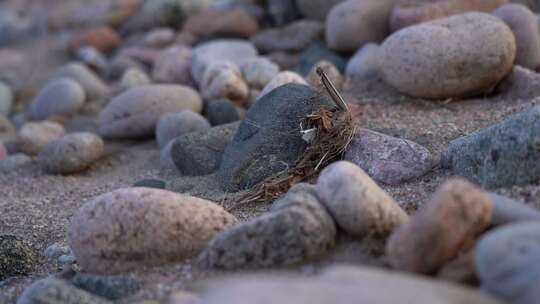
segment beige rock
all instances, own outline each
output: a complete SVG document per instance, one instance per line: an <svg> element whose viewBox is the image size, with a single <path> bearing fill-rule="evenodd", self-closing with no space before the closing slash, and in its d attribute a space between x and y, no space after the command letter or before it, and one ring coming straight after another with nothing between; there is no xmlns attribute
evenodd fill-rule
<svg viewBox="0 0 540 304"><path fill-rule="evenodd" d="M62 137L65 133L64 127L57 122L43 121L45 122L28 123L24 124L18 132L16 141L19 150L29 155L37 155L45 145Z"/></svg>
<svg viewBox="0 0 540 304"><path fill-rule="evenodd" d="M249 93L249 89L242 77L242 75L238 67L234 64L230 62L222 62L218 63L215 63L208 67L203 77L203 80L201 84L201 88L202 96L207 100L211 100L223 98L226 98L230 100L244 102L247 98Z"/></svg>
<svg viewBox="0 0 540 304"><path fill-rule="evenodd" d="M258 57L260 58L255 58L244 63L241 67L242 74L247 83L251 89L262 89L279 73L280 69L278 65L267 59L262 57Z"/></svg>
<svg viewBox="0 0 540 304"><path fill-rule="evenodd" d="M307 81L303 77L296 73L291 71L282 71L275 76L264 88L259 94L258 99L275 89L286 84L293 83L308 85Z"/></svg>
<svg viewBox="0 0 540 304"><path fill-rule="evenodd" d="M173 46L160 52L155 61L152 73L152 77L156 82L161 83L192 85L193 81L191 75L191 62L192 52L189 47L181 46Z"/></svg>
<svg viewBox="0 0 540 304"><path fill-rule="evenodd" d="M85 204L73 218L69 230L69 243L79 264L86 272L108 274L120 273L147 266L160 265L189 258L197 254L206 246L207 242L237 222L235 218L219 206L209 201L163 190L146 188L124 188L102 195Z"/></svg>
<svg viewBox="0 0 540 304"><path fill-rule="evenodd" d="M325 91L324 87L320 79L321 79L317 72L317 68L322 68L330 80L336 88L336 89L341 90L343 87L345 81L343 76L339 70L335 65L330 62L326 61L321 61L314 66L306 78L307 82L312 86L315 87L323 92Z"/></svg>

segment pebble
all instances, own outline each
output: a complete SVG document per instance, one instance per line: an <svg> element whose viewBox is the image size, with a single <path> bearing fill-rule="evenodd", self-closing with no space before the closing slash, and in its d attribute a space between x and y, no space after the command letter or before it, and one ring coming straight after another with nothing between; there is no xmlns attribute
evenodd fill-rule
<svg viewBox="0 0 540 304"><path fill-rule="evenodd" d="M219 99L207 102L206 112L206 116L213 127L214 126L221 125L231 123L240 120L240 116L238 111L235 106L230 100L226 99Z"/></svg>
<svg viewBox="0 0 540 304"><path fill-rule="evenodd" d="M191 33L198 38L223 37L248 38L258 33L259 27L257 20L251 15L243 9L239 8L234 9L218 11L214 10L207 10L196 15L189 17L184 25L183 29Z"/></svg>
<svg viewBox="0 0 540 304"><path fill-rule="evenodd" d="M53 141L61 138L65 133L64 127L58 123L50 121L43 121L45 122L26 123L21 127L17 135L17 145L19 150L24 153L30 155L38 155L44 146Z"/></svg>
<svg viewBox="0 0 540 304"><path fill-rule="evenodd" d="M281 51L288 52L301 52L314 42L323 38L324 26L321 22L305 19L303 20L298 20L279 28L272 28L264 30L260 32L252 38L252 41L258 50L263 53L277 52Z"/></svg>
<svg viewBox="0 0 540 304"><path fill-rule="evenodd" d="M185 46L174 46L161 51L158 55L154 63L152 73L152 78L155 82L160 83L182 84L192 86L194 82L191 75L192 49Z"/></svg>
<svg viewBox="0 0 540 304"><path fill-rule="evenodd" d="M66 66L60 68L55 74L55 78L70 78L74 80L80 84L84 91L88 101L92 101L104 99L108 96L109 89L107 85L91 70L84 65L77 62L67 64Z"/></svg>
<svg viewBox="0 0 540 304"><path fill-rule="evenodd" d="M14 95L12 89L6 83L0 82L0 115L8 116L12 113L11 112L14 100Z"/></svg>
<svg viewBox="0 0 540 304"><path fill-rule="evenodd" d="M92 133L86 132L72 133L51 142L44 146L38 157L38 161L46 172L54 174L68 174L83 171L89 167L104 154L104 144L102 139L98 136Z"/></svg>
<svg viewBox="0 0 540 304"><path fill-rule="evenodd" d="M107 53L115 49L120 45L121 41L121 37L111 28L107 26L104 26L92 29L91 29L81 33L74 34L71 38L70 42L70 46L71 50L75 52L79 49L86 46L90 46L102 52Z"/></svg>
<svg viewBox="0 0 540 304"><path fill-rule="evenodd" d="M280 70L295 70L299 63L300 59L300 54L295 53L281 52L274 52L266 55L267 58L278 65L280 68Z"/></svg>
<svg viewBox="0 0 540 304"><path fill-rule="evenodd" d="M31 158L25 154L19 153L15 154L13 154L2 160L0 160L0 173L8 173L13 171L23 166L32 162Z"/></svg>
<svg viewBox="0 0 540 304"><path fill-rule="evenodd" d="M238 128L239 123L231 123L212 128L207 130L185 134L171 141L172 144L168 152L175 166L183 175L192 176L199 176L214 173L220 166L223 154L226 148L230 143Z"/></svg>
<svg viewBox="0 0 540 304"><path fill-rule="evenodd" d="M251 89L262 89L278 74L280 70L279 66L268 59L261 57L255 58L245 62L240 68L241 68L242 75L248 85Z"/></svg>
<svg viewBox="0 0 540 304"><path fill-rule="evenodd" d="M398 228L391 236L387 244L386 252L393 267L400 270L424 274L432 274L436 272L447 263L457 257L458 254L471 248L476 237L491 225L492 213L492 205L488 195L479 188L465 180L454 179L444 183L435 193L429 202L410 218L409 222Z"/></svg>
<svg viewBox="0 0 540 304"><path fill-rule="evenodd" d="M326 61L331 63L335 65L340 71L344 71L345 67L347 63L347 59L325 47L322 43L317 42L313 44L303 52L301 53L299 61L297 70L301 75L305 75L309 73L315 65L322 61Z"/></svg>
<svg viewBox="0 0 540 304"><path fill-rule="evenodd" d="M76 261L76 259L74 255L70 254L65 254L58 257L58 263L61 265L71 265L75 263Z"/></svg>
<svg viewBox="0 0 540 304"><path fill-rule="evenodd" d="M176 32L172 28L162 27L160 28L156 28L151 30L145 34L141 42L142 46L151 48L160 49L168 46L174 42Z"/></svg>
<svg viewBox="0 0 540 304"><path fill-rule="evenodd" d="M473 11L477 12L492 13L497 7L508 2L508 0L446 0L424 1L418 1L414 0L412 4L408 1L397 1L390 17L389 23L391 31L394 32L406 27L417 24L447 17L453 15L457 15Z"/></svg>
<svg viewBox="0 0 540 304"><path fill-rule="evenodd" d="M57 243L54 243L50 245L44 250L43 255L47 258L51 260L56 260L62 255L70 253L71 251L68 246L65 246L61 244Z"/></svg>
<svg viewBox="0 0 540 304"><path fill-rule="evenodd" d="M192 77L197 83L201 83L207 68L216 62L231 62L238 66L242 66L244 62L257 57L257 51L252 43L248 41L237 39L218 39L198 45L197 47L193 49L193 54L191 68Z"/></svg>
<svg viewBox="0 0 540 304"><path fill-rule="evenodd" d="M309 84L317 89L322 92L326 90L317 71L319 68L323 70L336 89L339 91L342 90L345 81L342 74L336 66L330 62L326 61L321 61L315 65L307 76L306 79Z"/></svg>
<svg viewBox="0 0 540 304"><path fill-rule="evenodd" d="M533 207L525 204L503 196L493 193L489 193L493 208L492 225L495 226L500 226L510 224L515 222L532 221L540 221L540 211Z"/></svg>
<svg viewBox="0 0 540 304"><path fill-rule="evenodd" d="M160 148L162 148L173 139L185 134L193 132L200 132L211 128L210 122L200 114L190 111L183 111L176 113L168 113L161 116L158 122L156 130L156 139Z"/></svg>
<svg viewBox="0 0 540 304"><path fill-rule="evenodd" d="M111 59L109 63L105 72L106 79L116 80L120 79L123 75L125 71L131 68L136 68L146 72L147 70L146 66L140 62L128 56L124 55L117 55Z"/></svg>
<svg viewBox="0 0 540 304"><path fill-rule="evenodd" d="M309 86L296 84L287 84L276 89L259 99L250 109L241 124L236 135L225 151L218 176L222 189L232 192L250 188L266 178L293 166L306 149L307 145L298 129L306 114L333 108L333 102ZM269 85L274 82L275 78Z"/></svg>
<svg viewBox="0 0 540 304"><path fill-rule="evenodd" d="M390 185L396 185L423 176L433 168L437 162L432 154L424 147L414 142L404 139L393 137L367 129L358 128L355 135L345 152L344 159L357 165L365 171L375 181Z"/></svg>
<svg viewBox="0 0 540 304"><path fill-rule="evenodd" d="M0 282L10 277L17 276L25 276L33 270L37 260L36 254L35 254L33 249L16 236L4 234L0 234Z"/></svg>
<svg viewBox="0 0 540 304"><path fill-rule="evenodd" d="M116 274L148 266L164 265L170 262L180 261L198 254L206 246L207 242L227 229L236 224L236 218L214 203L206 200L163 190L147 188L124 188L97 197L84 205L73 218L69 230L69 243L77 259L78 264L88 272L98 274Z"/></svg>
<svg viewBox="0 0 540 304"><path fill-rule="evenodd" d="M446 167L451 168L454 174L465 177L479 184L484 188L491 189L502 187L510 187L514 185L525 185L537 181L540 177L540 164L538 160L540 156L540 105L512 115L501 122L450 142L448 149L443 154L441 162Z"/></svg>
<svg viewBox="0 0 540 304"><path fill-rule="evenodd" d="M100 133L106 138L134 138L149 137L155 135L155 129L159 119L163 114L188 110L200 113L203 106L201 98L196 91L188 87L180 85L160 85L155 84L137 87L130 89L112 99L111 101L99 115L99 121Z"/></svg>
<svg viewBox="0 0 540 304"><path fill-rule="evenodd" d="M77 59L83 63L99 73L102 73L106 71L108 63L107 59L104 54L100 52L100 51L93 47L83 47L77 51Z"/></svg>
<svg viewBox="0 0 540 304"><path fill-rule="evenodd" d="M515 64L534 70L540 68L540 32L537 17L531 10L524 5L516 3L511 3L499 6L493 14L501 19L510 27L514 34L516 41L517 50Z"/></svg>
<svg viewBox="0 0 540 304"><path fill-rule="evenodd" d="M110 302L73 286L66 281L51 276L44 279L38 280L28 287L26 288L17 301L17 304L79 304L108 304Z"/></svg>
<svg viewBox="0 0 540 304"><path fill-rule="evenodd" d="M344 0L297 0L296 2L299 10L302 15L307 18L321 21L325 21L328 14L333 7L338 4Z"/></svg>
<svg viewBox="0 0 540 304"><path fill-rule="evenodd" d="M143 71L138 68L129 68L124 72L120 82L120 87L123 91L127 90L131 88L147 85L151 84L151 80L149 76Z"/></svg>
<svg viewBox="0 0 540 304"><path fill-rule="evenodd" d="M261 98L277 88L283 86L287 84L293 84L308 85L307 81L303 77L296 73L291 71L282 71L273 77L271 81L266 85L260 93L258 99L262 99Z"/></svg>
<svg viewBox="0 0 540 304"><path fill-rule="evenodd" d="M408 27L391 35L381 46L380 55L380 68L382 76L385 82L404 94L414 97L431 99L458 98L483 93L490 89L511 72L516 53L516 48L514 36L508 26L498 18L488 14L475 12L450 17Z"/></svg>
<svg viewBox="0 0 540 304"><path fill-rule="evenodd" d="M58 78L51 81L39 92L30 105L28 114L31 120L44 120L50 117L57 116L66 116L76 114L84 104L86 97L85 93L81 85L76 81L69 78Z"/></svg>
<svg viewBox="0 0 540 304"><path fill-rule="evenodd" d="M504 79L498 86L498 90L502 98L511 100L524 99L535 99L538 95L537 93L540 89L540 75L536 72L518 65L514 65L511 74Z"/></svg>
<svg viewBox="0 0 540 304"><path fill-rule="evenodd" d="M356 81L375 79L380 76L379 67L379 60L380 46L375 43L367 43L356 52L351 58L347 64L345 71L345 76L347 80Z"/></svg>
<svg viewBox="0 0 540 304"><path fill-rule="evenodd" d="M201 94L205 100L211 100L215 99L226 98L233 101L243 102L248 98L249 89L246 83L242 77L242 74L237 66L230 62L223 62L219 63L214 63L207 68L200 85Z"/></svg>
<svg viewBox="0 0 540 304"><path fill-rule="evenodd" d="M72 278L71 283L76 287L106 299L111 300L116 300L127 297L137 292L141 287L139 281L127 276L107 276L82 273L78 273Z"/></svg>
<svg viewBox="0 0 540 304"><path fill-rule="evenodd" d="M540 279L540 222L522 222L503 226L487 233L477 242L475 253L475 260L476 270L481 281L482 289L509 302L523 304L527 303L531 304L535 303L538 299L531 302L521 302L519 298L526 297L530 291L538 288L538 282Z"/></svg>
<svg viewBox="0 0 540 304"><path fill-rule="evenodd" d="M388 21L394 5L395 0L364 0L360 1L354 0L348 0L340 3L333 7L326 18L326 42L329 48L336 51L345 52L353 52L367 43L372 42L380 42L384 40L389 33L389 25Z"/></svg>
<svg viewBox="0 0 540 304"><path fill-rule="evenodd" d="M408 216L392 198L378 186L363 170L352 163L344 161L339 161L330 165L321 172L317 182L317 192L321 201L327 208L339 227L348 234L361 237L372 235L386 236L408 220Z"/></svg>
<svg viewBox="0 0 540 304"><path fill-rule="evenodd" d="M283 0L275 0L271 1L267 1L266 6L266 11L269 16L271 21L273 25L277 26L281 26L290 23L295 20L298 16L298 10L295 4L295 1Z"/></svg>
<svg viewBox="0 0 540 304"><path fill-rule="evenodd" d="M144 180L140 180L135 183L134 183L133 187L143 187L148 188L161 189L165 190L166 188L166 182L162 180L154 179L142 179Z"/></svg>
<svg viewBox="0 0 540 304"><path fill-rule="evenodd" d="M331 217L325 209L319 202L314 188L300 186L290 191L282 200L289 201L281 203L279 209L232 228L226 231L210 242L208 246L199 258L201 262L206 268L217 269L257 268L296 264L324 255L335 245L336 227Z"/></svg>

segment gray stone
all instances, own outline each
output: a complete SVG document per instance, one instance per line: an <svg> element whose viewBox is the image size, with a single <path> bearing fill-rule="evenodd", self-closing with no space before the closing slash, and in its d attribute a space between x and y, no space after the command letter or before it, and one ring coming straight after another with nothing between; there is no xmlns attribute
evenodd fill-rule
<svg viewBox="0 0 540 304"><path fill-rule="evenodd" d="M76 259L74 255L70 254L65 254L58 257L58 263L61 265L66 265L66 264L70 265L75 263L76 261Z"/></svg>
<svg viewBox="0 0 540 304"><path fill-rule="evenodd" d="M78 112L85 102L86 96L84 90L78 82L69 78L58 78L48 83L39 93L32 102L29 108L29 118L35 120L44 120L53 116L59 116L72 115Z"/></svg>
<svg viewBox="0 0 540 304"><path fill-rule="evenodd" d="M540 177L540 105L511 116L502 122L451 142L447 151L443 154L442 162L446 167L450 167L455 174L469 178L484 187L490 189L501 187L509 187L515 185L522 185L537 181Z"/></svg>
<svg viewBox="0 0 540 304"><path fill-rule="evenodd" d="M82 273L77 273L71 280L73 285L88 292L110 300L117 300L133 294L140 289L140 283L136 280L127 276L109 276L97 275Z"/></svg>
<svg viewBox="0 0 540 304"><path fill-rule="evenodd" d="M129 68L124 72L120 81L120 90L127 90L131 88L147 85L151 83L149 76L143 71L137 68Z"/></svg>
<svg viewBox="0 0 540 304"><path fill-rule="evenodd" d="M380 133L366 129L357 129L356 134L345 152L344 159L354 163L367 172L367 174L376 181L391 185L399 184L419 177L425 174L432 169L436 162L429 150L418 144L408 140L393 137Z"/></svg>
<svg viewBox="0 0 540 304"><path fill-rule="evenodd" d="M315 20L324 21L326 20L327 15L334 6L344 0L296 0L297 5L302 15L307 18Z"/></svg>
<svg viewBox="0 0 540 304"><path fill-rule="evenodd" d="M336 229L334 222L324 207L319 203L315 188L307 187L301 185L294 188L282 198L272 212L228 230L210 242L207 248L201 255L200 259L205 267L219 269L254 268L295 264L324 255L335 245Z"/></svg>
<svg viewBox="0 0 540 304"><path fill-rule="evenodd" d="M380 46L375 43L368 43L358 50L351 58L347 64L345 71L345 75L347 79L353 81L360 80L371 79L379 77L379 66L378 57Z"/></svg>
<svg viewBox="0 0 540 304"><path fill-rule="evenodd" d="M516 65L513 68L511 73L498 85L498 89L502 98L510 100L514 99L533 99L538 97L538 92L540 92L540 74L526 68Z"/></svg>
<svg viewBox="0 0 540 304"><path fill-rule="evenodd" d="M238 128L239 123L232 123L212 128L205 131L186 134L177 138L172 141L172 145L170 149L171 157L176 167L182 174L190 176L197 176L210 174L218 170L222 160L222 156L227 146L231 141Z"/></svg>
<svg viewBox="0 0 540 304"><path fill-rule="evenodd" d="M240 120L240 116L238 111L232 102L226 99L220 99L218 100L209 101L206 108L206 115L208 119L213 126L225 124L234 122Z"/></svg>
<svg viewBox="0 0 540 304"><path fill-rule="evenodd" d="M69 78L74 80L79 83L85 92L88 101L93 101L103 99L107 97L109 89L105 83L91 70L84 65L77 62L73 62L59 69L56 73L54 78Z"/></svg>
<svg viewBox="0 0 540 304"><path fill-rule="evenodd" d="M242 75L251 89L262 89L278 74L280 70L279 66L270 60L264 57L260 57L248 61L241 66Z"/></svg>
<svg viewBox="0 0 540 304"><path fill-rule="evenodd" d="M0 82L0 115L8 116L10 115L14 99L14 96L12 91L10 87L6 84L2 82Z"/></svg>
<svg viewBox="0 0 540 304"><path fill-rule="evenodd" d="M227 191L236 191L249 188L274 174L282 171L294 165L307 147L307 143L302 139L299 126L306 116L323 109L333 109L333 102L328 98L320 94L315 90L307 86L294 84L287 84L272 91L261 98L250 108L240 126L233 140L225 151L219 172L220 185Z"/></svg>
<svg viewBox="0 0 540 304"><path fill-rule="evenodd" d="M308 85L307 81L300 75L294 72L290 71L282 71L273 77L270 82L266 85L256 98L256 100L260 99L268 93L277 88L286 84L292 83L304 85Z"/></svg>
<svg viewBox="0 0 540 304"><path fill-rule="evenodd" d="M298 10L295 1L289 0L274 0L270 1L267 1L267 11L271 18L273 24L279 26L284 25L293 21L298 17Z"/></svg>
<svg viewBox="0 0 540 304"><path fill-rule="evenodd" d="M22 276L27 274L32 271L37 261L36 255L31 247L17 237L12 235L2 234L0 237L0 281L13 276Z"/></svg>
<svg viewBox="0 0 540 304"><path fill-rule="evenodd" d="M494 193L490 193L489 196L491 200L493 207L492 225L499 226L509 224L516 222L531 221L540 221L540 211L532 207L525 204L503 196Z"/></svg>
<svg viewBox="0 0 540 304"><path fill-rule="evenodd" d="M301 75L307 75L312 69L315 65L321 61L326 61L330 62L336 66L341 72L343 72L347 63L346 59L340 55L330 50L320 43L314 43L301 54L300 59L298 70Z"/></svg>
<svg viewBox="0 0 540 304"><path fill-rule="evenodd" d="M88 66L99 73L102 73L106 71L108 62L104 54L95 48L90 46L86 46L81 48L77 50L77 59L84 63L84 64Z"/></svg>
<svg viewBox="0 0 540 304"><path fill-rule="evenodd" d="M258 50L264 53L283 51L290 52L301 52L314 42L323 37L324 29L324 25L320 22L308 20L300 20L292 23L288 24L281 28L274 28L263 30L253 37L252 40Z"/></svg>
<svg viewBox="0 0 540 304"><path fill-rule="evenodd" d="M44 256L49 259L53 260L57 259L62 255L70 253L71 251L68 246L65 246L58 243L53 243L47 247L43 253Z"/></svg>
<svg viewBox="0 0 540 304"><path fill-rule="evenodd" d="M0 172L3 173L7 173L16 170L16 169L21 167L32 162L32 159L28 156L25 154L19 153L17 154L9 155L8 157L2 160L0 160Z"/></svg>
<svg viewBox="0 0 540 304"><path fill-rule="evenodd" d="M174 46L161 51L158 55L154 63L152 74L152 78L159 83L168 83L189 85L193 84L193 80L191 76L192 49L184 46Z"/></svg>
<svg viewBox="0 0 540 304"><path fill-rule="evenodd" d="M160 148L162 148L170 141L179 136L193 132L200 132L211 128L211 126L207 119L198 113L191 111L183 111L176 113L168 113L162 116L159 120L156 129L156 139Z"/></svg>
<svg viewBox="0 0 540 304"><path fill-rule="evenodd" d="M525 294L540 278L540 222L524 222L515 224L503 226L485 234L477 243L475 251L475 260L476 270L482 284L482 288L491 293L509 301L515 301Z"/></svg>
<svg viewBox="0 0 540 304"><path fill-rule="evenodd" d="M24 291L17 301L17 304L106 304L111 302L93 295L87 292L72 286L67 282L53 277L50 277L37 281L27 288Z"/></svg>

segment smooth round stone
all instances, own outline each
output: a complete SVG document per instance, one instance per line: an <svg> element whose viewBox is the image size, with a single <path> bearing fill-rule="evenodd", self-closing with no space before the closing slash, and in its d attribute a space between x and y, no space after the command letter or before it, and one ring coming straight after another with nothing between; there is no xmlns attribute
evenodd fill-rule
<svg viewBox="0 0 540 304"><path fill-rule="evenodd" d="M402 93L410 96L422 98L458 98L482 93L494 86L511 71L516 54L516 48L514 36L509 27L497 17L482 13L467 13L409 27L395 33L385 40L381 47L380 54L380 68L383 79L390 85Z"/></svg>
<svg viewBox="0 0 540 304"><path fill-rule="evenodd" d="M77 59L84 63L84 64L88 66L99 73L105 72L108 63L106 57L99 51L93 47L83 47L77 51Z"/></svg>
<svg viewBox="0 0 540 304"><path fill-rule="evenodd" d="M296 84L309 85L303 77L296 73L291 71L284 71L277 74L264 88L260 93L258 99L259 99L273 90L281 86L292 83Z"/></svg>
<svg viewBox="0 0 540 304"><path fill-rule="evenodd" d="M220 99L207 102L206 115L210 123L214 126L221 125L234 122L240 120L240 116L238 111L234 104L230 101L226 99Z"/></svg>
<svg viewBox="0 0 540 304"><path fill-rule="evenodd" d="M493 193L489 193L490 198L493 206L493 211L492 226L498 226L510 224L517 222L536 221L540 221L540 211L532 206L526 204L512 199L504 196Z"/></svg>
<svg viewBox="0 0 540 304"><path fill-rule="evenodd" d="M148 68L144 64L126 55L117 55L111 59L109 63L105 72L106 79L116 80L120 79L123 75L125 71L131 68L136 68L146 72Z"/></svg>
<svg viewBox="0 0 540 304"><path fill-rule="evenodd" d="M0 237L0 282L10 277L27 275L34 267L37 261L37 259L33 249L20 239L13 235L1 234Z"/></svg>
<svg viewBox="0 0 540 304"><path fill-rule="evenodd" d="M28 156L24 154L20 153L10 155L6 158L2 160L0 160L0 172L3 173L8 173L15 170L20 167L32 162L32 159Z"/></svg>
<svg viewBox="0 0 540 304"><path fill-rule="evenodd" d="M141 187L159 189L166 189L166 185L165 181L154 179L143 179L134 183L133 187Z"/></svg>
<svg viewBox="0 0 540 304"><path fill-rule="evenodd" d="M122 90L127 90L131 88L137 87L150 84L152 82L151 81L148 75L143 71L137 68L129 68L129 69L125 71L120 81L120 86Z"/></svg>
<svg viewBox="0 0 540 304"><path fill-rule="evenodd" d="M170 141L175 138L184 134L206 130L211 128L210 122L200 114L190 111L183 111L176 113L169 113L165 114L159 119L156 130L156 137L159 147L162 148Z"/></svg>
<svg viewBox="0 0 540 304"><path fill-rule="evenodd" d="M154 135L156 126L159 119L163 114L188 110L199 113L202 111L202 100L198 93L192 89L188 87L180 85L146 85L130 89L116 97L112 99L105 109L100 113L99 118L100 133L107 138L136 138L149 137Z"/></svg>
<svg viewBox="0 0 540 304"><path fill-rule="evenodd" d="M251 39L259 51L265 53L282 51L289 52L300 52L307 48L311 44L315 41L323 37L324 29L324 25L320 22L309 20L299 20L279 28L272 28L262 31Z"/></svg>
<svg viewBox="0 0 540 304"><path fill-rule="evenodd" d="M146 188L127 188L117 190L100 196L85 204L73 217L69 231L69 243L77 259L78 264L87 272L99 274L112 274L125 272L147 266L163 265L192 257L200 252L210 240L237 223L236 218L214 203L206 200L163 190Z"/></svg>
<svg viewBox="0 0 540 304"><path fill-rule="evenodd" d="M278 65L269 60L265 58L259 57L250 60L246 62L241 66L241 70L243 77L247 83L250 89L262 89L279 73L280 69Z"/></svg>
<svg viewBox="0 0 540 304"><path fill-rule="evenodd" d="M242 102L246 100L249 92L249 88L243 79L239 68L234 64L230 62L224 62L220 63L215 63L208 67L204 75L200 86L201 88L202 96L207 100L226 98L230 100Z"/></svg>
<svg viewBox="0 0 540 304"><path fill-rule="evenodd" d="M175 31L172 29L163 27L165 28L156 28L150 31L144 36L142 41L142 45L151 48L157 48L157 49L161 48L166 47L172 43L173 43L175 36Z"/></svg>
<svg viewBox="0 0 540 304"><path fill-rule="evenodd" d="M60 139L51 142L44 147L39 154L38 161L47 172L55 174L66 174L78 172L86 169L102 156L104 151L104 144L102 139L98 136L94 134L85 132L75 133L66 135Z"/></svg>
<svg viewBox="0 0 540 304"><path fill-rule="evenodd" d="M379 235L385 236L391 233L394 229L407 222L408 217L404 210L385 192L360 168L352 163L344 161L339 161L328 166L321 173L317 182L317 193L321 201L327 208L339 227L349 234L357 236Z"/></svg>
<svg viewBox="0 0 540 304"><path fill-rule="evenodd" d="M32 123L25 123L18 132L17 139L17 145L20 151L29 155L37 155L45 145L60 138L65 134L65 130L63 126L55 122L47 121L42 122Z"/></svg>
<svg viewBox="0 0 540 304"><path fill-rule="evenodd" d="M60 78L51 81L42 89L32 102L29 108L29 115L30 119L39 120L44 120L52 116L61 116L72 115L78 112L83 105L86 97L84 90L78 82L69 78Z"/></svg>
<svg viewBox="0 0 540 304"><path fill-rule="evenodd" d="M188 31L200 39L202 38L217 37L227 37L248 38L256 34L259 29L259 26L256 18L251 15L245 10L241 8L235 8L231 9L219 11L217 10L208 10L196 15L190 16L184 25L183 30Z"/></svg>
<svg viewBox="0 0 540 304"><path fill-rule="evenodd" d="M345 76L347 80L356 81L356 80L373 79L379 77L379 60L380 46L375 43L368 43L359 49L351 58L347 64L345 71Z"/></svg>
<svg viewBox="0 0 540 304"><path fill-rule="evenodd" d="M191 76L191 68L192 52L191 48L184 46L173 46L160 52L155 60L152 72L152 77L155 82L160 83L182 84L187 85L193 85L193 80Z"/></svg>
<svg viewBox="0 0 540 304"><path fill-rule="evenodd" d="M43 255L44 256L49 259L53 260L57 259L62 255L70 253L71 251L68 246L65 246L58 243L54 243L50 245L44 250Z"/></svg>
<svg viewBox="0 0 540 304"><path fill-rule="evenodd" d="M297 71L302 75L307 75L315 65L322 61L330 62L336 66L340 71L343 71L347 63L347 59L339 54L329 49L323 44L320 42L315 42L300 55L300 59L296 68Z"/></svg>
<svg viewBox="0 0 540 304"><path fill-rule="evenodd" d="M540 68L540 32L536 15L528 8L524 5L520 4L512 3L500 6L493 14L503 20L511 29L514 34L516 40L517 50L515 64L534 70Z"/></svg>
<svg viewBox="0 0 540 304"><path fill-rule="evenodd" d="M540 222L534 221L506 225L487 233L479 240L475 249L475 261L476 269L484 290L509 301L516 301L527 293L532 288L537 288L537 283L540 278Z"/></svg>
<svg viewBox="0 0 540 304"><path fill-rule="evenodd" d="M91 70L84 65L78 62L74 62L68 64L57 71L54 78L70 78L74 80L79 83L85 92L86 96L89 101L99 100L105 98L108 94L109 89L107 85Z"/></svg>
<svg viewBox="0 0 540 304"><path fill-rule="evenodd" d="M326 41L329 48L336 51L349 52L355 51L360 47L369 42L380 42L384 40L389 33L389 27L388 20L392 10L395 0L347 0L333 7L329 13L326 20Z"/></svg>
<svg viewBox="0 0 540 304"><path fill-rule="evenodd" d="M2 82L0 82L0 115L9 116L11 112L13 104L14 98L13 92L12 91L10 87L6 84Z"/></svg>
<svg viewBox="0 0 540 304"><path fill-rule="evenodd" d="M474 245L475 238L491 226L492 212L492 205L488 195L479 188L465 180L453 179L443 184L436 192L430 201L411 217L409 221L397 229L391 236L387 244L386 252L392 266L400 270L425 274L432 274L436 272L447 263L457 257L459 253L469 249Z"/></svg>
<svg viewBox="0 0 540 304"><path fill-rule="evenodd" d="M325 21L327 15L334 6L343 1L344 0L296 0L297 5L300 12L304 17L315 20Z"/></svg>

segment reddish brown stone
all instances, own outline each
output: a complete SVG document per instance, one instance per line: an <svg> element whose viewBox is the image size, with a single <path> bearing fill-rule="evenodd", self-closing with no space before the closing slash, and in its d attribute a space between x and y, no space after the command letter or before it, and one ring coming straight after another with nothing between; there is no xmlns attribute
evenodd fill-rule
<svg viewBox="0 0 540 304"><path fill-rule="evenodd" d="M184 27L185 30L192 33L196 36L201 38L213 36L247 38L257 33L259 27L256 19L243 10L241 9L235 9L230 11L222 12L208 10L197 15L190 17L187 21Z"/></svg>
<svg viewBox="0 0 540 304"><path fill-rule="evenodd" d="M121 42L120 36L111 28L107 26L97 28L78 34L74 35L71 39L70 44L71 49L74 51L84 46L91 46L103 52L108 52L113 50L119 46Z"/></svg>

